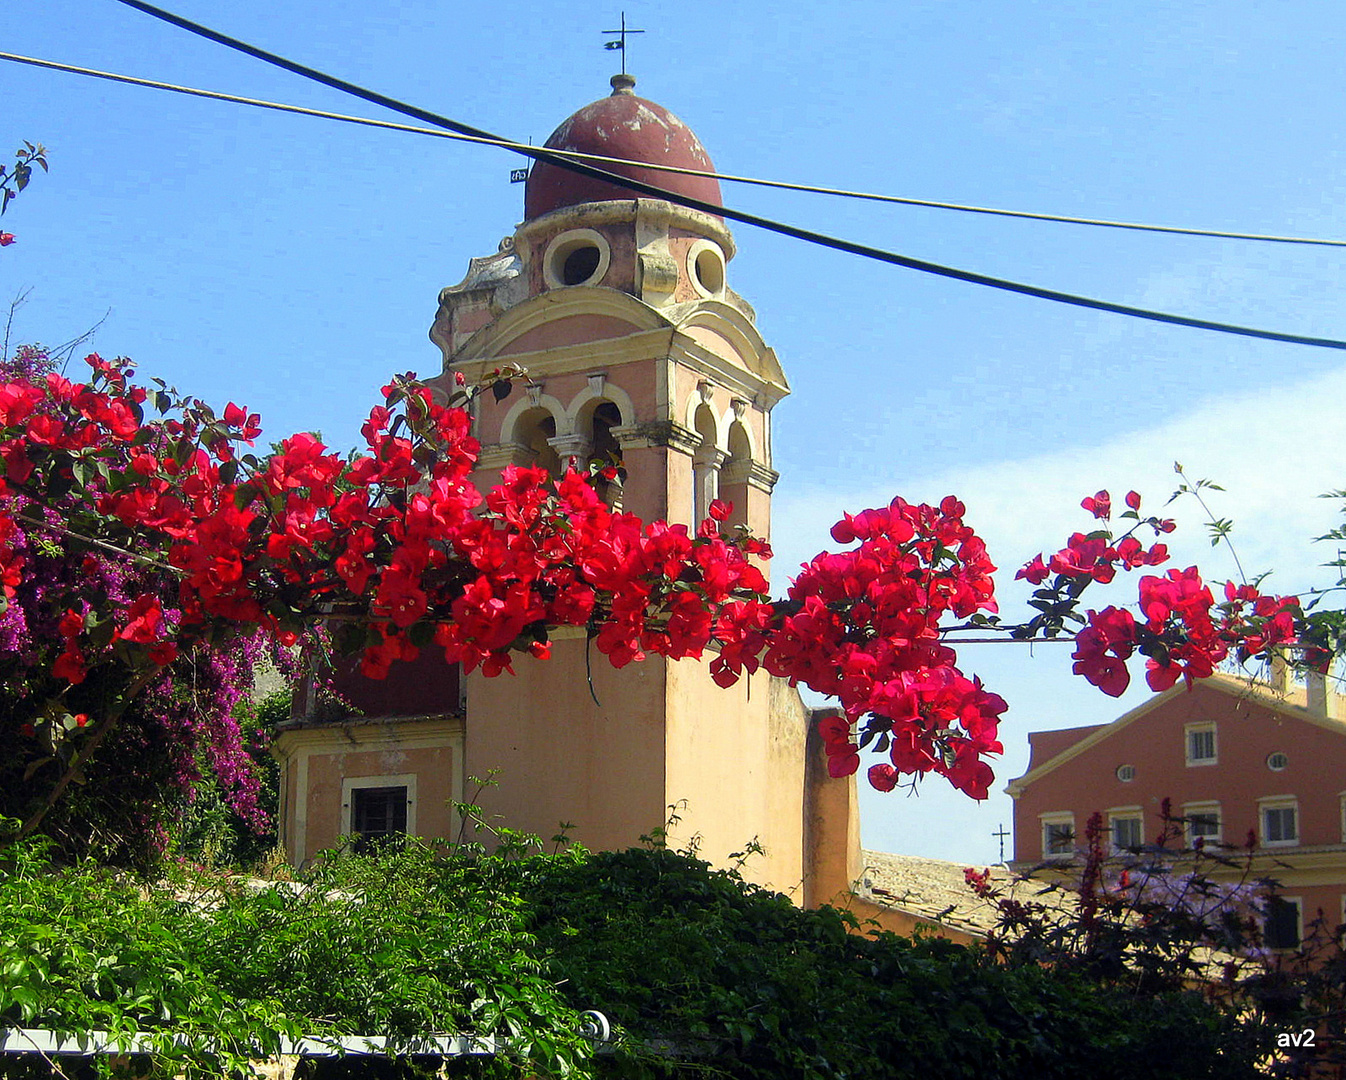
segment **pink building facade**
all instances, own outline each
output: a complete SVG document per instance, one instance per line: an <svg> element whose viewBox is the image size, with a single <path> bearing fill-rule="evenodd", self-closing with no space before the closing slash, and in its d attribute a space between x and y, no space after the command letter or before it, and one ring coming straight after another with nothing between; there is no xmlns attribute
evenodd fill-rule
<svg viewBox="0 0 1346 1080"><path fill-rule="evenodd" d="M1100 813L1110 849L1122 862L1133 849L1155 844L1166 829L1162 809L1166 799L1179 834L1166 842L1181 865L1183 851L1223 845L1253 852L1253 877L1269 876L1281 884L1281 898L1267 915L1267 943L1276 948L1293 948L1320 915L1329 928L1346 921L1346 725L1341 697L1329 692L1320 676L1297 688L1282 678L1278 687L1219 674L1188 689L1181 683L1108 724L1029 734L1032 751L1027 773L1007 786L1014 801L1014 869L1049 873L1053 863L1068 864L1083 847L1086 824L1093 813ZM1217 880L1237 878L1242 871L1217 866L1209 875Z"/></svg>

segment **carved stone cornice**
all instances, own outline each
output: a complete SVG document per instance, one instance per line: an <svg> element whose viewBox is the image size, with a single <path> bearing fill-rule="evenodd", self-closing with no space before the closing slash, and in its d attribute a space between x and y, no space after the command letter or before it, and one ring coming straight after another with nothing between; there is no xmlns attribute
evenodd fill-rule
<svg viewBox="0 0 1346 1080"><path fill-rule="evenodd" d="M530 448L516 443L499 443L495 444L483 445L478 455L477 469L501 469L509 465L524 466L531 465L536 455Z"/></svg>
<svg viewBox="0 0 1346 1080"><path fill-rule="evenodd" d="M770 494L779 478L778 472L756 461L748 460L729 461L720 471L720 484L725 485L744 484Z"/></svg>
<svg viewBox="0 0 1346 1080"><path fill-rule="evenodd" d="M690 456L699 449L702 439L700 433L671 420L654 420L610 429L611 433L623 449L633 449L657 446L665 446Z"/></svg>

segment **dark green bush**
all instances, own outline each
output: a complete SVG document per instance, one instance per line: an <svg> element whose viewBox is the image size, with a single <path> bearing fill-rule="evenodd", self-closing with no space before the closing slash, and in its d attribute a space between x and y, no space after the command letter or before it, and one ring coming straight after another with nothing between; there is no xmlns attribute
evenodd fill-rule
<svg viewBox="0 0 1346 1080"><path fill-rule="evenodd" d="M370 857L336 853L301 883L248 886L226 877L184 877L152 888L86 864L57 872L32 844L0 850L0 1026L188 1033L220 1040L212 1054L164 1050L163 1066L197 1076L225 1076L250 1050L295 1032L415 1036L438 1032L493 1034L511 1040L511 1053L495 1060L453 1063L453 1073L658 1076L691 1071L747 1078L1077 1078L1235 1078L1252 1075L1257 1046L1231 1013L1189 991L1137 996L1034 964L1006 965L940 939L857 934L848 916L831 909L808 912L689 857L660 848L596 854L570 849L555 855L447 852L412 844ZM595 1054L579 1033L580 1010L605 1012L621 1033L615 1051ZM401 1075L403 1065L352 1060L319 1069L324 1075Z"/></svg>

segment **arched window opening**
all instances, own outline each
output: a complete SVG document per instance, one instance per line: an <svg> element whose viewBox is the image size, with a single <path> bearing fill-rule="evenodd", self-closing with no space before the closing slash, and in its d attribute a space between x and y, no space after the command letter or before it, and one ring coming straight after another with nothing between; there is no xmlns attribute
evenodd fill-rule
<svg viewBox="0 0 1346 1080"><path fill-rule="evenodd" d="M733 509L728 523L750 527L754 524L749 521L749 491L748 478L751 470L752 458L751 444L746 428L742 422L737 420L730 426L728 438L728 459L721 470L720 479L720 498L733 503Z"/></svg>
<svg viewBox="0 0 1346 1080"><path fill-rule="evenodd" d="M531 409L521 417L516 427L515 443L531 452L527 464L544 468L554 477L559 477L562 463L555 449L549 444L549 440L556 437L556 425L554 417L546 409Z"/></svg>
<svg viewBox="0 0 1346 1080"><path fill-rule="evenodd" d="M695 429L700 437L700 443L693 459L692 524L695 529L708 515L711 502L719 497L719 469L727 455L717 447L717 428L713 411L704 401L696 410L694 416Z"/></svg>
<svg viewBox="0 0 1346 1080"><path fill-rule="evenodd" d="M621 427L622 421L619 408L611 401L602 401L594 409L591 415L591 463L595 468L594 485L600 496L611 509L618 510L622 508L623 489L627 475L620 444L611 429Z"/></svg>

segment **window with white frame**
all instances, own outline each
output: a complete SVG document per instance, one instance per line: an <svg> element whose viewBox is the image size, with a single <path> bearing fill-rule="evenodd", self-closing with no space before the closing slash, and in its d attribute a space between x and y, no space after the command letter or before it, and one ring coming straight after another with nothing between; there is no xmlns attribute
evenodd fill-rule
<svg viewBox="0 0 1346 1080"><path fill-rule="evenodd" d="M1143 845L1143 817L1139 808L1128 807L1108 812L1113 853L1118 853L1136 849Z"/></svg>
<svg viewBox="0 0 1346 1080"><path fill-rule="evenodd" d="M1184 803L1182 814L1185 822L1188 845L1195 846L1198 839L1204 844L1218 843L1222 837L1222 822L1220 804L1213 802Z"/></svg>
<svg viewBox="0 0 1346 1080"><path fill-rule="evenodd" d="M1289 797L1277 797L1260 800L1259 805L1263 846L1284 846L1297 844L1299 840L1299 829L1297 800Z"/></svg>
<svg viewBox="0 0 1346 1080"><path fill-rule="evenodd" d="M1302 898L1274 896L1268 898L1263 907L1263 931L1264 945L1270 950L1290 950L1298 948L1302 939Z"/></svg>
<svg viewBox="0 0 1346 1080"><path fill-rule="evenodd" d="M411 774L343 778L342 783L342 835L356 837L357 850L394 841L416 830L416 774Z"/></svg>
<svg viewBox="0 0 1346 1080"><path fill-rule="evenodd" d="M1217 751L1216 726L1214 722L1202 722L1185 725L1186 764L1190 766L1213 765L1218 763Z"/></svg>
<svg viewBox="0 0 1346 1080"><path fill-rule="evenodd" d="M1042 847L1043 857L1047 859L1063 859L1071 857L1074 853L1076 839L1073 813L1051 813L1042 815Z"/></svg>

